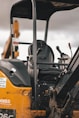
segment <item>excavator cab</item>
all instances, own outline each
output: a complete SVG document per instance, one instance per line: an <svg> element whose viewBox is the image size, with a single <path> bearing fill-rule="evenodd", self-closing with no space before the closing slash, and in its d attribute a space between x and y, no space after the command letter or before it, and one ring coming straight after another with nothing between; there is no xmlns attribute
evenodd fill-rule
<svg viewBox="0 0 79 118"><path fill-rule="evenodd" d="M10 17L11 35L10 41L11 51L11 58L9 59L4 59L0 60L0 92L1 90L0 99L0 114L1 118L5 118L3 117L10 118L78 118L79 115L78 106L76 111L74 110L73 105L73 100L75 104L75 100L77 95L78 95L79 85L78 83L79 79L79 47L77 50L75 54L71 60L69 64L63 63L55 63L54 60L54 56L55 56L54 52L51 47L47 44L47 37L49 21L52 14L58 11L68 10L73 9L79 6L76 1L72 2L67 0L64 3L64 0L56 0L58 1L50 0L22 0L12 5ZM24 42L20 42L16 40L17 36L20 32L17 33L18 28L18 24L16 20L15 25L14 24L14 18L29 19L33 20L33 41L32 43ZM36 38L37 30L37 20L41 20L46 21L46 25L45 34L44 40L40 40ZM27 60L25 61L18 59L17 58L16 54L18 51L18 45L21 45L19 44L28 45L29 45L28 49L28 53ZM63 52L61 58L62 61L63 56ZM61 54L61 52L57 46L57 48L60 52ZM63 65L64 69L61 68ZM16 28L14 27L17 26Z"/></svg>

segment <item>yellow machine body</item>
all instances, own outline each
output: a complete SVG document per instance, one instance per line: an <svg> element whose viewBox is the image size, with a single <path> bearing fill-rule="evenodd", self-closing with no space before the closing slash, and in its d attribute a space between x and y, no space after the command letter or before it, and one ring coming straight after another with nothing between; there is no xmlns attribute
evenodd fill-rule
<svg viewBox="0 0 79 118"><path fill-rule="evenodd" d="M44 116L46 115L46 111L44 110L31 110L31 94L32 88L30 87L18 87L14 86L6 75L1 71L0 72L0 92L1 90L0 95L0 117L2 118L6 117L7 118L16 118L14 117L19 118L33 118L37 116Z"/></svg>
<svg viewBox="0 0 79 118"><path fill-rule="evenodd" d="M31 118L30 110L31 104L31 97L30 99L31 95L31 88L29 87L16 87L13 85L12 84L5 74L0 71L0 82L1 84L2 82L2 86L0 83L1 86L0 87L0 92L1 90L0 95L0 109L7 110L13 110L14 114L17 118L24 118L28 116L28 118ZM7 114L10 115L12 117L14 117L13 114ZM1 114L4 115L6 114Z"/></svg>

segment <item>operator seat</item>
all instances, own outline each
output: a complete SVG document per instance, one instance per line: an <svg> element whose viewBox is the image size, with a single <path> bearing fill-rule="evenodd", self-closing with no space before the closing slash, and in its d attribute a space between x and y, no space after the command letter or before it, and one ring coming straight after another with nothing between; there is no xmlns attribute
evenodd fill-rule
<svg viewBox="0 0 79 118"><path fill-rule="evenodd" d="M52 50L45 42L46 41L38 40L37 41L37 53L36 51L37 55L37 63L53 63L54 61L54 54ZM31 44L28 50L28 55L33 55L33 44ZM39 69L46 68L50 68L51 66L52 65L38 64L39 65Z"/></svg>
<svg viewBox="0 0 79 118"><path fill-rule="evenodd" d="M54 55L53 50L44 42L46 41L38 40L37 41L37 53L36 51L37 55L37 64L38 62L37 67L37 74L39 77L44 76L46 79L46 75L54 75L54 76L59 74L60 72L60 70L55 67L51 64L49 63L54 63ZM28 49L29 60L28 63L28 71L31 77L33 77L34 70L33 67L34 69L33 64L33 44L31 44ZM48 64L45 64L46 63Z"/></svg>

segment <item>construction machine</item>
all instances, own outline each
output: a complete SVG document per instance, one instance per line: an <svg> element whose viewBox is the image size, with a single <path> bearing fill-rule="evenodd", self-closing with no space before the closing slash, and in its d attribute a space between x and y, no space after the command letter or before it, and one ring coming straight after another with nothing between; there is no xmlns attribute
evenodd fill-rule
<svg viewBox="0 0 79 118"><path fill-rule="evenodd" d="M79 118L79 65L79 46L77 49L74 55L69 63L64 63L66 62L64 61L69 59L68 55L64 54L59 48L57 45L57 49L60 53L61 57L60 56L60 61L57 63L54 62L54 53L52 49L48 44L47 46L47 36L48 30L49 20L52 14L58 11L69 10L79 7L79 1L77 0L76 1L70 0L22 0L12 5L10 17L11 34L10 35L10 48L7 48L11 51L10 52L8 56L11 55L11 57L10 58L5 58L0 60L0 113L0 117L3 118ZM13 30L14 24L14 19L17 18L22 18L29 19L33 20L33 42L31 43L26 42L21 42L17 41L17 37L16 34L17 30ZM37 20L41 20L46 21L45 37L44 40L38 40L36 36L37 32L37 23L36 25ZM21 45L19 44L28 45L29 45L28 52L27 60L22 60L18 59L16 55L18 51L18 45Z"/></svg>

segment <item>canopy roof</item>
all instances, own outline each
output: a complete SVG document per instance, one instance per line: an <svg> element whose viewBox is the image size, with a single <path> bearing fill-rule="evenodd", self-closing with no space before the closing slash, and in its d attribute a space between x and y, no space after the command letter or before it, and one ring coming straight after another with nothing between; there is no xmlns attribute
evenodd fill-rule
<svg viewBox="0 0 79 118"><path fill-rule="evenodd" d="M57 11L68 10L70 10L74 8L79 7L79 0L36 0L36 5L37 19L44 20L50 19L49 18L50 16ZM22 1L18 2L12 6L11 13L11 19L12 17L27 18L32 19L32 5L31 0L20 0Z"/></svg>

